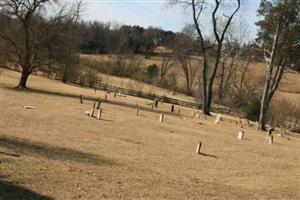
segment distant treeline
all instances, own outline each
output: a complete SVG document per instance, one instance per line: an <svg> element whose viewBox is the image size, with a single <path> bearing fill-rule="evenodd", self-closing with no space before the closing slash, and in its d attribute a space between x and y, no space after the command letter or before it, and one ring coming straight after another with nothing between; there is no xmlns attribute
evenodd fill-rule
<svg viewBox="0 0 300 200"><path fill-rule="evenodd" d="M93 22L82 22L79 26L80 33L81 39L79 46L80 50L84 53L102 54L115 53L129 53L151 55L156 46L166 46L170 47L175 39L176 33L169 31L162 30L161 28L151 27L145 28L138 26L119 25L108 23L104 23L95 21Z"/></svg>

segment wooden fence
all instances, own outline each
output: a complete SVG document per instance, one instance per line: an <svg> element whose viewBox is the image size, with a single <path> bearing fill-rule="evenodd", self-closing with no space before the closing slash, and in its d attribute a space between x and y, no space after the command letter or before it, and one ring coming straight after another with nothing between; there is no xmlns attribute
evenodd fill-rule
<svg viewBox="0 0 300 200"><path fill-rule="evenodd" d="M133 90L115 86L103 83L98 81L91 84L76 80L72 80L67 83L83 87L93 88L94 89L99 90L116 93L120 93L126 95L152 100L156 100L171 104L182 106L195 109L199 109L203 108L201 103L193 102L186 101L159 95L152 93L148 93L146 92ZM211 109L212 112L223 114L235 117L244 118L243 114L232 112L228 107L220 106L212 106ZM298 122L290 121L286 121L281 127L285 129L291 129L296 127L299 126Z"/></svg>

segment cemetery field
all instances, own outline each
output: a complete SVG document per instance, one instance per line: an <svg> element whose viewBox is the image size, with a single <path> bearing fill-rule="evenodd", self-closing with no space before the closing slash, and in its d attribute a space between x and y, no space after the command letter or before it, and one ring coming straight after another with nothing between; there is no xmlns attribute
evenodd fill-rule
<svg viewBox="0 0 300 200"><path fill-rule="evenodd" d="M165 114L163 123L159 122L160 113L140 110L138 117L135 108L105 103L101 104L103 111L101 120L89 117L84 113L92 108L93 101L83 100L83 104L76 98L64 97L53 92L99 97L107 96L109 100L137 104L143 107L150 107L151 101L130 97L113 97L114 95L61 83L57 81L35 76L30 77L28 86L34 90L18 91L11 88L17 84L19 73L1 69L0 85L0 199L165 199L295 199L300 199L300 138L285 136L279 136L275 133L273 145L267 144L265 135L260 133L253 127L242 127L226 120L215 125L216 114L204 120L203 116L191 118L192 109L174 107L181 110L180 115ZM164 111L170 110L170 105L159 103L158 108ZM237 140L239 130L245 130L244 140ZM202 141L201 154L195 154L198 141ZM224 116L225 119L238 120L231 117ZM35 109L25 109L24 106L31 106Z"/></svg>

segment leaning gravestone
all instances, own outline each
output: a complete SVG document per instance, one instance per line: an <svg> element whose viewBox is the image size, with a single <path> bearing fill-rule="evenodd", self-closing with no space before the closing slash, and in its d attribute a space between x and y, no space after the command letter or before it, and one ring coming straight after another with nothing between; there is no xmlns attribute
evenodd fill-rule
<svg viewBox="0 0 300 200"><path fill-rule="evenodd" d="M196 152L197 154L201 154L201 152L200 152L202 144L200 140L197 146Z"/></svg>

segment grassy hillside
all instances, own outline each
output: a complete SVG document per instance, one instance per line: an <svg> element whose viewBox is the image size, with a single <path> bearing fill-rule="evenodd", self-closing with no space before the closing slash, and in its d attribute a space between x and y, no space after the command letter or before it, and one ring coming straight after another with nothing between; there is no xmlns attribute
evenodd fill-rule
<svg viewBox="0 0 300 200"><path fill-rule="evenodd" d="M260 133L253 127L245 127L245 140L241 141L237 140L237 133L241 127L223 120L219 125L214 124L215 116L204 119L190 118L191 109L182 108L181 115L166 115L164 123L159 123L159 113L141 111L138 117L134 108L103 103L103 120L98 120L87 117L83 112L90 110L93 102L85 101L82 105L77 98L68 98L52 94L45 94L46 89L62 93L79 94L104 97L105 93L63 84L60 82L40 77L32 76L29 81L29 85L35 91L17 91L10 88L17 83L20 74L6 70L1 70L0 139L0 199L142 199L296 199L300 198L299 186L300 182L300 158L297 153L300 149L300 142L299 138L275 136L273 145L268 145L265 140L266 136ZM108 99L149 106L145 100L131 97L118 97L114 99L112 94L108 94ZM199 140L203 143L201 156L194 153ZM167 110L170 105L160 104L158 109ZM37 109L23 109L27 105L33 106Z"/></svg>

